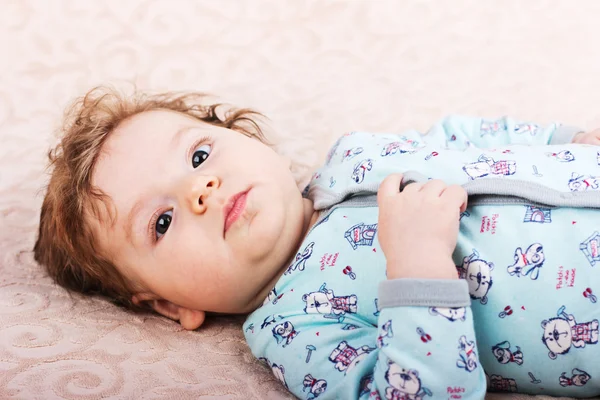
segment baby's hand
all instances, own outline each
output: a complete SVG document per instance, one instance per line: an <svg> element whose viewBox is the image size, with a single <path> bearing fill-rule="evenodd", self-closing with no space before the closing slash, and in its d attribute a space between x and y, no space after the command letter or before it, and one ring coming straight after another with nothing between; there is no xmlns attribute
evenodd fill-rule
<svg viewBox="0 0 600 400"><path fill-rule="evenodd" d="M467 193L460 185L447 186L442 180L432 180L424 184L420 183L409 184L400 194L399 190L403 174L392 174L385 178L378 191L379 218L378 225L378 237L387 262L387 279L408 278L457 279L456 268L451 257L456 245L458 233L460 213L466 210L467 202Z"/></svg>
<svg viewBox="0 0 600 400"><path fill-rule="evenodd" d="M572 141L572 143L597 145L600 145L600 129L598 129L588 132L582 132L575 135Z"/></svg>

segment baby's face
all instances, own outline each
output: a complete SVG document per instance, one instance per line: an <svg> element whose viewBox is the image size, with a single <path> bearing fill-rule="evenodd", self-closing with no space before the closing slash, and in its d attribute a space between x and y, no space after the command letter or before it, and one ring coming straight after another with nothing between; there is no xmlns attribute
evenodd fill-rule
<svg viewBox="0 0 600 400"><path fill-rule="evenodd" d="M108 138L93 174L93 183L110 197L116 213L115 223L111 225L109 221L94 223L103 250L111 255L120 272L137 286L143 300L163 299L178 306L193 310L233 313L249 312L259 305L287 266L287 262L294 255L304 231L308 208L289 169L289 162L267 146L238 132L204 123L184 114L165 110L156 110L139 114L121 124Z"/></svg>

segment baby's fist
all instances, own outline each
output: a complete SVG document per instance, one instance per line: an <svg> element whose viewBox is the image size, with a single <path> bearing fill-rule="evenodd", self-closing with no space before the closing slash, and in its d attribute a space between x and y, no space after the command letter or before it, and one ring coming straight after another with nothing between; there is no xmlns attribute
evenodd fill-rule
<svg viewBox="0 0 600 400"><path fill-rule="evenodd" d="M459 228L460 213L466 210L467 202L467 193L461 186L455 185L448 186L442 180L432 180L422 183L410 183L400 193L400 188L403 178L403 174L391 174L383 180L379 188L377 198L379 207L378 230L378 237L381 248L386 258L388 279L408 278L429 279L457 279L456 269L451 257L456 246Z"/></svg>
<svg viewBox="0 0 600 400"><path fill-rule="evenodd" d="M598 129L588 132L581 132L575 135L571 143L585 144L596 145L600 145L600 129Z"/></svg>

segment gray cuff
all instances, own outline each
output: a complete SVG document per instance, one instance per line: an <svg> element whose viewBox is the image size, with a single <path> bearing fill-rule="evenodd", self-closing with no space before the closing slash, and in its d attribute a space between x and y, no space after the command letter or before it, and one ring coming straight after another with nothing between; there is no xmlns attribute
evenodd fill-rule
<svg viewBox="0 0 600 400"><path fill-rule="evenodd" d="M555 131L552 136L549 144L553 145L556 144L567 144L571 143L574 137L578 133L585 131L577 127L570 126L566 126L560 125Z"/></svg>
<svg viewBox="0 0 600 400"><path fill-rule="evenodd" d="M459 307L470 306L471 302L468 290L468 285L466 281L462 279L405 279L384 280L379 284L378 305L379 309L390 307L409 306L426 306Z"/></svg>

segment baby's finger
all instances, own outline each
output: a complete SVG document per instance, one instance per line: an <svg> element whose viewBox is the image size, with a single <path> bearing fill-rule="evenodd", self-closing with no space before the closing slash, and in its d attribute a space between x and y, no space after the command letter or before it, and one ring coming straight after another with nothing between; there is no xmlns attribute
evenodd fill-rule
<svg viewBox="0 0 600 400"><path fill-rule="evenodd" d="M583 132L579 133L574 137L572 141L573 143L584 144L596 145L600 144L600 132L597 130L590 132Z"/></svg>
<svg viewBox="0 0 600 400"><path fill-rule="evenodd" d="M587 143L592 145L596 145L596 146L600 144L600 139L597 135L593 135L593 136L588 137L588 139Z"/></svg>
<svg viewBox="0 0 600 400"><path fill-rule="evenodd" d="M444 190L447 186L444 181L437 179L433 180L431 180L424 184L423 188L420 190L424 193L432 196L439 197L444 191Z"/></svg>
<svg viewBox="0 0 600 400"><path fill-rule="evenodd" d="M462 186L458 185L451 185L444 190L441 196L450 204L459 208L461 213L465 211L467 207L468 201L468 196L466 190Z"/></svg>
<svg viewBox="0 0 600 400"><path fill-rule="evenodd" d="M402 189L402 193L408 194L415 193L421 191L424 185L423 183L418 182L414 182L405 186L403 190Z"/></svg>
<svg viewBox="0 0 600 400"><path fill-rule="evenodd" d="M379 187L378 192L378 198L385 196L391 196L395 195L400 192L400 186L403 178L403 174L398 173L394 174L389 174L382 182Z"/></svg>

